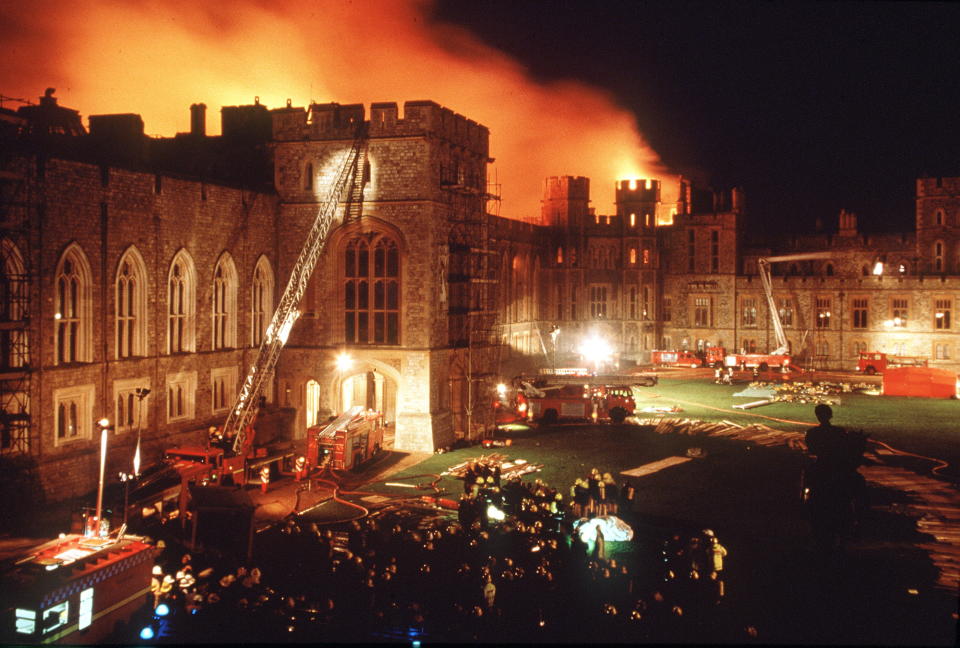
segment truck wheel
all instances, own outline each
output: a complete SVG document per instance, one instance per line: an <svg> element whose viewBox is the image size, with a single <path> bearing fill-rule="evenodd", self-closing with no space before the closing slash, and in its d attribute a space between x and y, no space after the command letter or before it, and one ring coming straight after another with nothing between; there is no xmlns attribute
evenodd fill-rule
<svg viewBox="0 0 960 648"><path fill-rule="evenodd" d="M624 422L627 415L627 411L622 407L617 406L611 409L609 413L610 418L612 422L619 424Z"/></svg>
<svg viewBox="0 0 960 648"><path fill-rule="evenodd" d="M553 424L557 422L559 417L556 409L552 408L549 408L544 411L540 421L543 424L549 425Z"/></svg>
<svg viewBox="0 0 960 648"><path fill-rule="evenodd" d="M871 376L876 374L877 372L874 366L870 365L865 368L864 373Z"/></svg>
<svg viewBox="0 0 960 648"><path fill-rule="evenodd" d="M759 366L759 370L765 372L769 370L769 366L767 362L761 362Z"/></svg>

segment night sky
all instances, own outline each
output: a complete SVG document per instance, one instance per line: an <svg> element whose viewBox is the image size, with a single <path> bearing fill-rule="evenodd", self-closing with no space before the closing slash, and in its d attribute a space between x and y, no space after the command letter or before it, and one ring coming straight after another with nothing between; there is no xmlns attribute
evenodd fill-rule
<svg viewBox="0 0 960 648"><path fill-rule="evenodd" d="M770 232L811 229L818 216L830 227L841 207L857 212L862 231L912 230L914 179L922 175L960 175L960 3L650 3L616 0L591 1L439 0L434 16L466 27L486 43L515 57L539 80L574 78L604 88L635 115L640 130L670 168L716 186L743 185L751 218Z"/></svg>

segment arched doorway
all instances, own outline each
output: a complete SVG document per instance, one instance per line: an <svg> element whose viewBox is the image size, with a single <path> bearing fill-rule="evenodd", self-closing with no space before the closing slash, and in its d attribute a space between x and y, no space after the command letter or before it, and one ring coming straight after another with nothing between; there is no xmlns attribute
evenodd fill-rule
<svg viewBox="0 0 960 648"><path fill-rule="evenodd" d="M344 377L340 384L340 392L337 403L340 413L355 405L381 412L387 425L396 421L396 404L397 386L394 379L374 369L369 371L360 372Z"/></svg>
<svg viewBox="0 0 960 648"><path fill-rule="evenodd" d="M308 428L319 423L320 396L321 398L320 385L317 381L311 379L306 383L305 404L305 419L306 427Z"/></svg>

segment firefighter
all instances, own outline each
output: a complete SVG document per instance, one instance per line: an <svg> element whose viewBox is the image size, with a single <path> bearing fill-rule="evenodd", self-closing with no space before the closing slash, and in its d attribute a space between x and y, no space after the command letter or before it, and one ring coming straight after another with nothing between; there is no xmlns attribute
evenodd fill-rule
<svg viewBox="0 0 960 648"><path fill-rule="evenodd" d="M299 482L305 477L307 476L307 469L306 458L302 455L297 457L295 461L294 469L295 477L295 481Z"/></svg>
<svg viewBox="0 0 960 648"><path fill-rule="evenodd" d="M267 493L269 481L270 481L270 469L269 465L266 465L261 468L260 472L261 488L262 493Z"/></svg>

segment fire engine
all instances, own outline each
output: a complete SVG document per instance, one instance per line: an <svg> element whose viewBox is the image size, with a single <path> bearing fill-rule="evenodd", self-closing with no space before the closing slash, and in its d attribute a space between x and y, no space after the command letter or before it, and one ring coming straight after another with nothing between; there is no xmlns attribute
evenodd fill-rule
<svg viewBox="0 0 960 648"><path fill-rule="evenodd" d="M630 415L634 414L635 404L631 388L627 385L585 384L558 384L537 386L523 380L517 394L517 411L520 416L529 420L549 424L562 420L576 420L611 421L615 423L621 423Z"/></svg>
<svg viewBox="0 0 960 648"><path fill-rule="evenodd" d="M923 357L891 355L879 352L860 352L856 370L862 372L867 375L872 375L883 372L888 368L911 366L924 367L928 365L928 359Z"/></svg>
<svg viewBox="0 0 960 648"><path fill-rule="evenodd" d="M313 426L307 429L307 447L306 460L310 468L326 463L333 469L346 470L355 468L378 453L383 445L384 426L381 414L358 405L350 408L343 414L328 424Z"/></svg>
<svg viewBox="0 0 960 648"><path fill-rule="evenodd" d="M712 346L707 346L703 352L683 351L651 351L651 360L652 364L663 366L673 366L695 368L703 366L714 366L718 367L723 364L726 353L724 347Z"/></svg>
<svg viewBox="0 0 960 648"><path fill-rule="evenodd" d="M702 366L703 362L694 352L688 351L675 351L653 350L651 353L651 360L652 364L662 366L674 366L694 368Z"/></svg>

